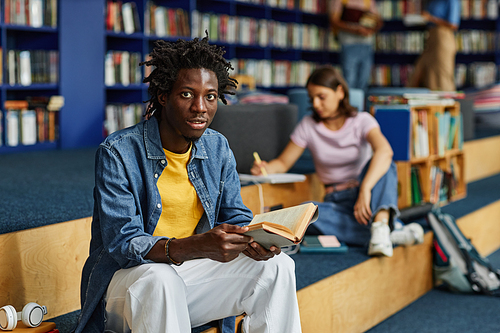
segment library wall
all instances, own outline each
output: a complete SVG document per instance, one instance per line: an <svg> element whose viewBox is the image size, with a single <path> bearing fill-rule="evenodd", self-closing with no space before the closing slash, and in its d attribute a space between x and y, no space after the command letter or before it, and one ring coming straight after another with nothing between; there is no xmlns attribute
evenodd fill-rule
<svg viewBox="0 0 500 333"><path fill-rule="evenodd" d="M224 46L227 52L226 57L235 66L234 74L247 74L256 78L257 88L284 93L290 88L301 87L314 67L325 63L337 65L339 46L330 30L326 8L326 0L257 0L249 1L223 0L156 0L115 1L97 0L82 1L30 0L27 11L15 12L20 0L1 0L3 10L0 23L3 72L0 94L1 114L0 153L95 146L109 133L137 122L144 109L143 101L148 99L147 87L141 80L147 69L136 66L151 50L156 39L174 40L202 36L207 29L212 42ZM372 86L404 86L425 43L425 30L422 26L410 27L404 25L404 14L419 14L422 9L421 1L399 0L377 0L379 10L385 21L385 26L376 37L375 65L372 74ZM483 86L497 79L497 66L498 5L492 0L462 0L462 21L457 37L458 46L456 79L458 88ZM63 96L59 111L34 112L34 102L46 107L51 96ZM6 101L28 101L27 109L6 109ZM33 16L38 6L42 6L42 16Z"/></svg>

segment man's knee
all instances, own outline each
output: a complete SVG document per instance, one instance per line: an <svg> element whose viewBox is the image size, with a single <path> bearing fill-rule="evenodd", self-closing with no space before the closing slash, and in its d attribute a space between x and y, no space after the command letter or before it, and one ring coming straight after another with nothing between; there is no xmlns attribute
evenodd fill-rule
<svg viewBox="0 0 500 333"><path fill-rule="evenodd" d="M158 296L169 294L172 290L177 291L185 289L185 285L182 279L172 267L166 264L154 263L156 264L145 264L138 267L139 269L138 276L135 277L135 281L131 287L131 289L140 290L141 293L148 294L154 294Z"/></svg>
<svg viewBox="0 0 500 333"><path fill-rule="evenodd" d="M280 275L291 276L295 277L295 263L293 259L285 253L281 253L273 258L273 259L268 261L270 267L268 268L270 269L274 269L275 271L276 276Z"/></svg>

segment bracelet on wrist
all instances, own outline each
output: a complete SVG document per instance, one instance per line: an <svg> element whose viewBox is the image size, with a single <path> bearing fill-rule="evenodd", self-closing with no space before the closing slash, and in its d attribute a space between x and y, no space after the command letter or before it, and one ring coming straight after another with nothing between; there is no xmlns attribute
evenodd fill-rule
<svg viewBox="0 0 500 333"><path fill-rule="evenodd" d="M167 263L170 264L177 265L175 266L180 266L183 262L184 261L178 262L176 261L171 258L169 252L169 246L171 241L177 238L173 237L167 240L165 244L165 255L167 259Z"/></svg>

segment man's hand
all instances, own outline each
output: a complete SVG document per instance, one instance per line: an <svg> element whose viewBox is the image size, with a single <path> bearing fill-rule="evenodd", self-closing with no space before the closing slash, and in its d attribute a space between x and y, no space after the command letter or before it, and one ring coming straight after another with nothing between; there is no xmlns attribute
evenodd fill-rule
<svg viewBox="0 0 500 333"><path fill-rule="evenodd" d="M264 261L269 259L281 253L281 249L279 247L273 246L268 250L256 242L251 242L247 248L247 249L243 251L244 254L253 259L257 261Z"/></svg>
<svg viewBox="0 0 500 333"><path fill-rule="evenodd" d="M249 243L253 240L252 237L244 235L244 232L248 231L248 227L241 227L236 225L226 224L222 224L198 236L201 236L198 243L200 254L204 257L221 262L228 262L236 258L240 253L244 251L249 247Z"/></svg>

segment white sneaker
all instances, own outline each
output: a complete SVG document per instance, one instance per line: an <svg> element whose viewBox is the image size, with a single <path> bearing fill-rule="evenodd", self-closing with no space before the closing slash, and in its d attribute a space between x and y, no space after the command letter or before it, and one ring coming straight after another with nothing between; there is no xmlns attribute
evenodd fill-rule
<svg viewBox="0 0 500 333"><path fill-rule="evenodd" d="M401 230L394 230L390 235L390 239L393 244L409 246L411 245L422 244L424 240L424 231L421 225L417 223L412 223L405 225Z"/></svg>
<svg viewBox="0 0 500 333"><path fill-rule="evenodd" d="M387 223L382 222L378 221L371 224L371 237L368 250L368 255L372 256L375 255L383 255L388 257L392 257L393 253L393 248L392 243L390 237L390 228Z"/></svg>

